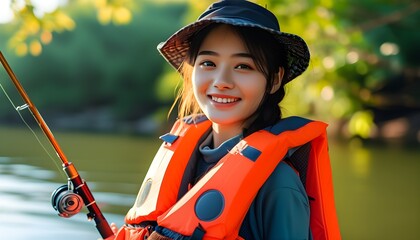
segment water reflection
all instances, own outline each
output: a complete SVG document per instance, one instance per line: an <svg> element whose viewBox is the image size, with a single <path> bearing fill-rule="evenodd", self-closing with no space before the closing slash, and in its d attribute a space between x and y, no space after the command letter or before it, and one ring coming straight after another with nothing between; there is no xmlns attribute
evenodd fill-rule
<svg viewBox="0 0 420 240"><path fill-rule="evenodd" d="M365 147L358 145L340 145L334 144L330 149L332 159L336 202L341 231L344 239L399 239L410 240L420 239L420 234L417 229L420 224L420 149L401 148L393 146L373 146Z"/></svg>
<svg viewBox="0 0 420 240"><path fill-rule="evenodd" d="M336 204L343 239L357 240L392 239L416 240L420 238L418 228L420 221L420 148L409 149L392 146L364 146L352 143L330 143L330 150L334 181ZM0 128L0 136L10 136L6 142L0 137L0 155L23 156L18 158L0 157L0 235L0 239L33 239L75 239L88 240L100 237L92 223L87 222L85 214L81 213L69 219L64 219L57 216L50 203L50 195L58 187L66 183L61 170L50 161L43 158L45 153L36 152L36 148L24 148L29 152L24 152L20 149L12 151L13 146L30 146L33 139L22 134L18 136L19 131L11 130L3 134ZM56 134L68 156L75 164L81 176L85 178L107 220L121 225L125 214L133 203L143 177L160 143L156 138L147 138L97 134Z"/></svg>
<svg viewBox="0 0 420 240"><path fill-rule="evenodd" d="M361 146L355 146L351 147L352 151L351 158L352 169L355 175L359 177L364 177L362 178L368 177L371 171L372 163L371 164L372 158L371 153L368 149L364 148Z"/></svg>
<svg viewBox="0 0 420 240"><path fill-rule="evenodd" d="M58 217L51 206L50 197L52 191L62 184L50 181L55 178L58 173L38 167L20 164L13 164L11 158L0 157L0 230L1 236L5 236L9 239L13 240L26 239L58 239L62 240L71 239L97 239L99 235L93 223L87 221L85 210L72 218L66 219ZM95 193L95 199L103 205L118 205L127 208L134 202L134 196L125 194L103 193ZM103 213L109 222L115 222L121 226L123 219L123 215L110 213Z"/></svg>

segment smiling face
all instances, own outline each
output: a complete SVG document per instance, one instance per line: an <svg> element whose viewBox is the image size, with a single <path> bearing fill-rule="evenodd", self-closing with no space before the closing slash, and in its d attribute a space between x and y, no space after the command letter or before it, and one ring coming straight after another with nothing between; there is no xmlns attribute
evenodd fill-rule
<svg viewBox="0 0 420 240"><path fill-rule="evenodd" d="M203 41L199 49L198 54L193 67L192 76L192 84L194 95L202 111L213 123L213 129L217 129L221 131L233 131L239 134L249 121L258 108L266 91L266 87L267 81L263 73L259 71L254 61L254 56L252 56L239 36L228 25L220 25L213 29L206 37Z"/></svg>

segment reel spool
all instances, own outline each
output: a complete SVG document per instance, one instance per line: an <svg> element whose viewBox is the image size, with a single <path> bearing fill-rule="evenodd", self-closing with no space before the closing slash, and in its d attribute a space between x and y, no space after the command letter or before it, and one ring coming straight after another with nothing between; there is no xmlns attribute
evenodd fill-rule
<svg viewBox="0 0 420 240"><path fill-rule="evenodd" d="M57 211L59 216L66 218L69 218L75 215L80 212L84 204L82 199L81 196L74 192L74 191L71 187L71 183L70 181L68 185L63 185L58 188L52 193L51 197L51 201L53 208Z"/></svg>

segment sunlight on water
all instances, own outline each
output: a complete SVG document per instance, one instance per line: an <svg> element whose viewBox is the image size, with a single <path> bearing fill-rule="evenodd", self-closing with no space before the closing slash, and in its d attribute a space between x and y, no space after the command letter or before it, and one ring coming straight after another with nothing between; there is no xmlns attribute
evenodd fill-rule
<svg viewBox="0 0 420 240"><path fill-rule="evenodd" d="M370 174L371 170L372 161L371 156L371 154L367 149L363 148L355 148L351 157L352 168L355 174L356 175L360 177L366 177Z"/></svg>
<svg viewBox="0 0 420 240"><path fill-rule="evenodd" d="M334 181L336 206L343 239L356 240L394 239L415 240L420 239L418 228L420 224L420 148L400 148L392 146L366 146L350 143L330 143L330 150ZM30 133L16 129L0 128L0 136L9 136L7 141L0 140L0 232L10 240L31 239L68 239L95 240L100 236L92 223L86 220L85 211L69 219L60 218L52 207L50 201L51 193L58 187L66 183L66 179L62 175L62 170L46 157L44 152L35 147L20 147L24 146L32 146L34 141ZM115 222L121 227L126 212L133 204L141 183L151 161L160 143L156 138L146 138L129 136L96 134L64 133L66 134L56 134L69 157L75 164L80 174L87 182L98 204L109 222Z"/></svg>
<svg viewBox="0 0 420 240"><path fill-rule="evenodd" d="M18 164L9 164L14 160L10 158L0 157L0 228L1 236L8 236L4 239L18 240L22 239L58 239L62 240L79 239L96 239L100 236L95 227L93 222L87 222L86 210L68 219L60 218L52 207L50 198L51 194L60 184L48 181L56 176L55 172L28 165ZM127 208L133 203L134 197L123 194L103 193L96 193L95 197L98 203L102 203L102 205L123 205ZM109 222L116 222L120 227L123 221L123 215L103 213Z"/></svg>
<svg viewBox="0 0 420 240"><path fill-rule="evenodd" d="M350 146L333 144L330 149L333 168L335 195L338 216L343 239L356 239L360 240L381 239L396 239L413 240L420 239L420 235L417 229L420 223L420 153L418 149L401 148L390 146Z"/></svg>

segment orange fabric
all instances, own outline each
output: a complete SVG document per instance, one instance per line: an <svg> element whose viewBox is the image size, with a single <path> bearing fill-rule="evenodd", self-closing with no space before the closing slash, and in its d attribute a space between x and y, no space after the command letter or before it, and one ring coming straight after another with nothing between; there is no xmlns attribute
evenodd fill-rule
<svg viewBox="0 0 420 240"><path fill-rule="evenodd" d="M334 201L332 174L330 165L326 135L325 132L322 136L312 141L312 149L308 169L311 169L307 173L307 184L306 189L308 196L313 196L316 201L310 201L311 217L310 227L311 227L313 238L316 240L332 240L341 239Z"/></svg>
<svg viewBox="0 0 420 240"><path fill-rule="evenodd" d="M125 225L119 229L119 230L114 240L140 240L146 239L149 233L145 228L130 227Z"/></svg>
<svg viewBox="0 0 420 240"><path fill-rule="evenodd" d="M169 229L176 229L177 232L187 236L191 235L196 226L200 223L206 231L204 239L236 239L240 225L250 205L258 190L278 163L278 161L251 161L241 154L241 150L249 144L258 149L257 144L265 142L270 143L276 142L269 138L275 138L275 135L270 134L262 139L257 137L253 139L244 140L228 154L215 166L179 201L166 213L158 218L158 224ZM216 220L205 222L199 220L194 213L194 207L197 199L201 194L210 189L217 189L222 192L225 198L225 207L223 212ZM277 153L282 156L278 158L271 156L274 159L280 159L286 154L287 150L278 146L277 144L270 144L271 150L267 150L261 155L273 153L275 148L279 147ZM188 212L190 216L187 221L176 221L176 219L182 219ZM265 159L262 155L259 159ZM234 170L240 169L239 172Z"/></svg>
<svg viewBox="0 0 420 240"><path fill-rule="evenodd" d="M260 188L290 148L298 147L311 141L312 149L310 155L307 177L307 187L308 195L316 199L315 203L311 205L311 228L315 240L322 239L340 239L340 235L335 210L332 186L332 180L325 132L326 124L319 122L311 122L293 131L289 130L276 135L264 130L260 130L244 139L238 144L224 157L195 185L177 202L177 197L183 174L190 157L199 139L210 127L210 122L206 121L195 125L185 125L180 127L178 122L173 128L171 132L180 135L173 145L163 144L155 158L147 174L143 186L149 179L153 179L150 192L144 203L140 204L142 188L135 204L126 215L126 222L130 224L138 224L144 221L157 221L159 225L187 236L191 235L196 227L200 224L206 232L203 239L238 239L238 231L251 203ZM224 210L216 219L209 221L201 221L195 214L194 206L201 194L212 189L217 189L223 194L225 202ZM256 161L252 161L245 156L244 151L249 145L261 152ZM131 232L125 230L126 235Z"/></svg>
<svg viewBox="0 0 420 240"><path fill-rule="evenodd" d="M154 159L142 185L144 186L147 179L152 179L150 192L143 204L139 204L139 198L142 191L141 188L135 204L129 211L125 219L126 223L131 224L137 224L146 221L154 220L165 211L171 207L176 201L178 196L178 192L184 172L186 166L195 146L201 136L209 129L211 122L207 121L197 124L182 124L181 121L177 121L170 132L178 135L180 139L174 142L174 144L163 143ZM192 127L195 131L186 131ZM184 149L181 151L175 151L175 149ZM181 141L185 138L188 141Z"/></svg>

